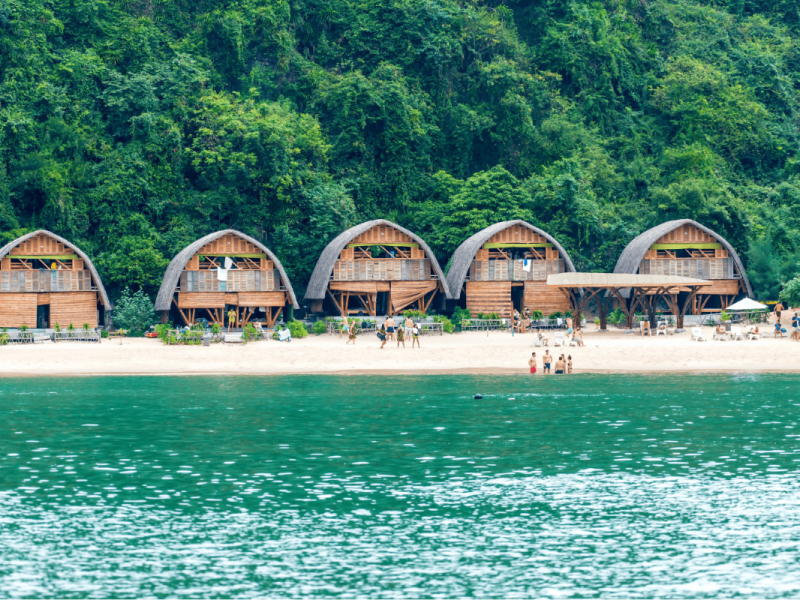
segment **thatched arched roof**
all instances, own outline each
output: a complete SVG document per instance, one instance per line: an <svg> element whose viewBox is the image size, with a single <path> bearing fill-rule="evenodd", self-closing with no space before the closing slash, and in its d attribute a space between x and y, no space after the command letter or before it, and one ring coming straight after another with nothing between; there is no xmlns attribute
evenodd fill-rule
<svg viewBox="0 0 800 600"><path fill-rule="evenodd" d="M79 248L64 238L46 230L40 229L20 237L0 248L0 259L4 258L14 248L25 241L40 234L51 237L70 248L84 261L84 265L90 270L93 279L97 286L103 304L106 310L112 310L113 306L108 296L98 272L89 257Z"/></svg>
<svg viewBox="0 0 800 600"><path fill-rule="evenodd" d="M753 291L742 262L732 245L724 238L712 230L693 220L687 219L667 221L642 233L629 243L620 256L614 269L614 273L624 273L633 274L637 273L642 260L649 248L663 236L684 225L691 225L709 234L720 242L734 260L736 266L744 281L748 297L753 297Z"/></svg>
<svg viewBox="0 0 800 600"><path fill-rule="evenodd" d="M447 276L448 285L451 292L451 298L456 300L460 298L463 284L476 253L492 236L514 225L520 225L531 230L547 239L557 249L564 260L567 272L575 272L574 266L567 252L556 239L544 231L522 220L513 220L494 224L482 230L465 240L454 253Z"/></svg>
<svg viewBox="0 0 800 600"><path fill-rule="evenodd" d="M226 229L209 234L197 240L182 250L173 258L168 267L165 274L155 302L155 311L169 310L175 290L180 280L180 276L189 260L205 245L228 234L232 234L242 238L261 249L274 264L279 271L282 280L294 308L300 308L288 277L281 263L273 253L265 246L253 238L236 230Z"/></svg>
<svg viewBox="0 0 800 600"><path fill-rule="evenodd" d="M376 226L385 225L392 227L407 235L422 247L426 255L431 261L432 266L442 284L446 298L450 297L447 282L437 260L429 247L420 237L408 230L392 222L382 219L378 219L359 224L343 232L331 241L323 251L318 260L309 282L305 296L305 300L317 300L324 299L327 287L336 261L339 257L341 251L357 236Z"/></svg>

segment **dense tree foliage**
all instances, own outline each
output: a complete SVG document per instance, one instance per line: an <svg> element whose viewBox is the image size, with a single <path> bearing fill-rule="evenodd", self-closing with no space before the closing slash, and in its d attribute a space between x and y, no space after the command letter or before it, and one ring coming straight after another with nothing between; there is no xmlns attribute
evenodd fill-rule
<svg viewBox="0 0 800 600"><path fill-rule="evenodd" d="M153 295L169 258L192 239L224 227L235 227L265 242L279 255L301 293L322 247L345 227L366 219L385 216L427 237L443 264L465 237L496 220L521 217L556 235L582 270L611 270L624 245L644 229L670 218L694 218L726 235L757 273L780 264L777 276L755 276L761 297L775 297L782 282L795 276L800 235L800 141L798 137L800 78L800 2L796 0L506 0L158 0L0 0L0 242L42 226L77 242L91 255L115 296L127 285Z"/></svg>

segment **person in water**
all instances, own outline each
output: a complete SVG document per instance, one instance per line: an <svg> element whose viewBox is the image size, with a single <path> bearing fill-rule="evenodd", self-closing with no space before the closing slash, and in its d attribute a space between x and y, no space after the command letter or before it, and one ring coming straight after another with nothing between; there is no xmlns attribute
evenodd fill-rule
<svg viewBox="0 0 800 600"><path fill-rule="evenodd" d="M397 347L399 348L402 343L403 348L405 348L405 342L404 344L405 337L405 333L404 328L400 327L398 327L396 332L397 338Z"/></svg>
<svg viewBox="0 0 800 600"><path fill-rule="evenodd" d="M530 369L530 373L534 375L537 371L537 361L536 354L537 353L533 352L531 357L528 362Z"/></svg>
<svg viewBox="0 0 800 600"><path fill-rule="evenodd" d="M549 350L546 350L543 359L543 373L550 373L552 359L552 355L549 352Z"/></svg>
<svg viewBox="0 0 800 600"><path fill-rule="evenodd" d="M385 324L382 324L380 329L377 333L377 337L381 340L381 344L380 349L383 349L386 343L387 339Z"/></svg>

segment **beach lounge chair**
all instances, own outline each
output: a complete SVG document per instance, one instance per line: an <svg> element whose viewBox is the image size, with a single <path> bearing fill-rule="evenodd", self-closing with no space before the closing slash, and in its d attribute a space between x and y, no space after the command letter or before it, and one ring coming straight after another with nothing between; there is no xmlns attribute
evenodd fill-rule
<svg viewBox="0 0 800 600"><path fill-rule="evenodd" d="M712 337L712 340L727 341L729 340L729 335L723 328L721 331L719 326L717 326Z"/></svg>
<svg viewBox="0 0 800 600"><path fill-rule="evenodd" d="M692 341L707 341L707 340L704 336L700 327L693 327L692 330Z"/></svg>
<svg viewBox="0 0 800 600"><path fill-rule="evenodd" d="M565 342L565 334L562 332L556 332L554 336L554 347L557 346L563 346Z"/></svg>
<svg viewBox="0 0 800 600"><path fill-rule="evenodd" d="M743 340L745 339L744 335L743 335L740 327L736 326L732 326L730 331L730 335L733 340Z"/></svg>
<svg viewBox="0 0 800 600"><path fill-rule="evenodd" d="M759 340L763 337L760 332L756 332L757 326L748 326L746 330L746 335L749 340Z"/></svg>
<svg viewBox="0 0 800 600"><path fill-rule="evenodd" d="M663 321L658 323L656 331L656 336L661 335L667 335L667 323Z"/></svg>

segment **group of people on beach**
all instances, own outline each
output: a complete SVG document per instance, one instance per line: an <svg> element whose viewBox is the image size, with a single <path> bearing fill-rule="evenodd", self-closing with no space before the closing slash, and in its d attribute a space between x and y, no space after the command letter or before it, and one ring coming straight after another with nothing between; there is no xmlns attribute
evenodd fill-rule
<svg viewBox="0 0 800 600"><path fill-rule="evenodd" d="M546 349L543 358L543 373L551 373L551 365L554 366L554 374L565 374L572 373L573 367L571 354L566 357L563 353L554 361L554 355L549 354L549 349ZM528 362L531 374L537 374L537 352L533 352L531 357Z"/></svg>
<svg viewBox="0 0 800 600"><path fill-rule="evenodd" d="M412 343L412 348L416 347L420 347L420 327L418 323L414 323L413 319L408 315L401 325L396 325L393 317L390 315L386 319L377 332L377 336L381 342L380 350L386 346L387 341L397 341L397 347L405 347L406 340L410 339ZM357 335L357 324L355 320L349 322L345 316L339 338L346 330L348 334L348 339L347 344L353 343L354 346Z"/></svg>

